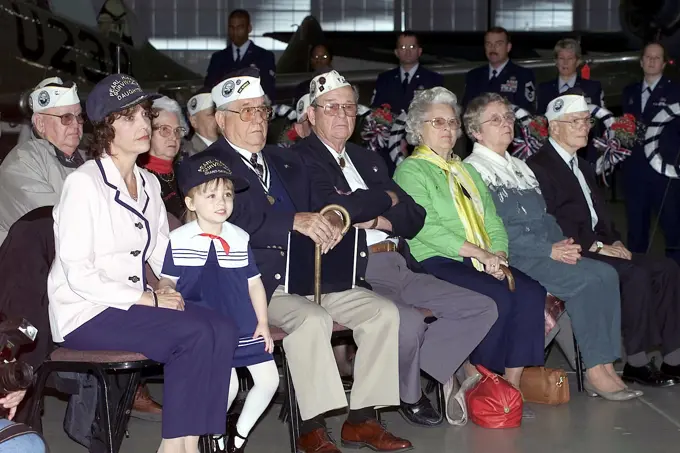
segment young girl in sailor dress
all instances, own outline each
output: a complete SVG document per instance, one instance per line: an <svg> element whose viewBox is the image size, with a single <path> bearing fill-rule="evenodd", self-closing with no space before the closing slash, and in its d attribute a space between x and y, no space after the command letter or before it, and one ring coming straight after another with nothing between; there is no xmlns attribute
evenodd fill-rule
<svg viewBox="0 0 680 453"><path fill-rule="evenodd" d="M199 154L182 160L178 172L178 182L184 195L189 217L195 219L170 233L170 241L164 263L159 287L173 287L182 295L187 311L193 306L202 306L216 311L233 320L239 331L239 343L234 358L234 367L247 367L254 382L237 422L228 424L226 442L223 436L213 438L218 451L243 452L247 436L270 402L278 388L279 376L273 357L273 341L268 327L266 294L249 245L249 235L238 227L227 222L233 208L234 185L247 185L245 181L232 177L229 168L220 160ZM231 370L228 409L236 397L239 389L235 368Z"/></svg>

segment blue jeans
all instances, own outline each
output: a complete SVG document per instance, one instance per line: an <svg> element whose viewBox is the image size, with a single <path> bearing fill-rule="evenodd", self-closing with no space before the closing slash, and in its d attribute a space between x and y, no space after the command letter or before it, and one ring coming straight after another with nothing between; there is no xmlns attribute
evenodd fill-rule
<svg viewBox="0 0 680 453"><path fill-rule="evenodd" d="M40 437L34 434L26 434L14 438L1 444L0 445L0 453L45 453L45 445ZM13 424L13 422L6 419L0 419L0 429L3 429L8 426Z"/></svg>

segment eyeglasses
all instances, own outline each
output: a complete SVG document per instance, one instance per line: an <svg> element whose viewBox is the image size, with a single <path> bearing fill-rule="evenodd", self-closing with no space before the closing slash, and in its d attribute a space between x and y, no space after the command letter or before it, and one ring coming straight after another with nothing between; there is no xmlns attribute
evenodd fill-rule
<svg viewBox="0 0 680 453"><path fill-rule="evenodd" d="M400 50L414 50L418 48L418 45L401 45L403 46L399 46L395 49Z"/></svg>
<svg viewBox="0 0 680 453"><path fill-rule="evenodd" d="M514 123L516 118L514 113L507 113L503 115L494 115L488 120L482 122L481 124L485 124L488 123L495 127L501 126L504 121L512 126Z"/></svg>
<svg viewBox="0 0 680 453"><path fill-rule="evenodd" d="M272 114L272 108L268 106L260 106L256 107L243 107L240 111L230 110L226 110L229 112L239 114L240 118L243 122L251 122L255 117L256 113L264 120L266 121L270 119Z"/></svg>
<svg viewBox="0 0 680 453"><path fill-rule="evenodd" d="M448 119L439 117L424 121L424 123L430 123L434 129L444 129L448 125L450 129L458 129L460 126L460 122L458 118L450 118Z"/></svg>
<svg viewBox="0 0 680 453"><path fill-rule="evenodd" d="M154 126L151 128L155 131L159 131L159 134L163 137L168 138L174 133L175 138L180 139L187 135L187 130L182 127L178 127L173 129L173 127L169 125L161 125L159 126Z"/></svg>
<svg viewBox="0 0 680 453"><path fill-rule="evenodd" d="M568 124L571 129L577 129L584 126L588 128L592 128L595 124L595 119L591 117L586 118L578 118L571 120L555 120L555 121Z"/></svg>
<svg viewBox="0 0 680 453"><path fill-rule="evenodd" d="M313 55L312 58L314 60L324 60L329 59L329 55L325 54L321 55Z"/></svg>
<svg viewBox="0 0 680 453"><path fill-rule="evenodd" d="M323 108L325 114L329 116L338 116L341 109L346 117L356 117L358 112L358 107L356 103L348 104L342 104L334 103L326 104L322 106L315 103L311 105L314 107Z"/></svg>
<svg viewBox="0 0 680 453"><path fill-rule="evenodd" d="M70 126L75 119L79 125L84 124L84 118L82 114L74 115L76 114L70 113L59 115L45 113L39 113L43 115L50 116L60 118L61 124L64 126Z"/></svg>

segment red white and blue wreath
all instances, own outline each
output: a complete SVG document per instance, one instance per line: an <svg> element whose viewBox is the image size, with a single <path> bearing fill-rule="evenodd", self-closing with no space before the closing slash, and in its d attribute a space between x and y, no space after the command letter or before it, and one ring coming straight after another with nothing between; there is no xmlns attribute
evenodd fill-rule
<svg viewBox="0 0 680 453"><path fill-rule="evenodd" d="M669 178L680 179L680 166L678 162L666 162L661 155L659 148L659 140L665 125L675 119L680 117L680 103L674 103L663 107L655 116L647 128L644 143L644 152L651 167L657 172Z"/></svg>

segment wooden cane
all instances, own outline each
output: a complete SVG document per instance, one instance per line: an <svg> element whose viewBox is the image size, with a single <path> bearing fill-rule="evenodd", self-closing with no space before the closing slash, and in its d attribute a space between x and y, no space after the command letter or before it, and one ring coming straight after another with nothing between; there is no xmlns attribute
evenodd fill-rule
<svg viewBox="0 0 680 453"><path fill-rule="evenodd" d="M515 282L514 277L512 273L508 267L504 265L500 265L500 270L505 274L508 284L509 290L512 292L516 291L515 290Z"/></svg>
<svg viewBox="0 0 680 453"><path fill-rule="evenodd" d="M315 244L315 263L314 286L314 301L319 305L321 301L321 244ZM344 224L342 232L342 235L346 234L351 226L351 220L348 211L342 206L336 204L332 204L323 208L320 212L321 216L330 211L336 211L340 213Z"/></svg>

